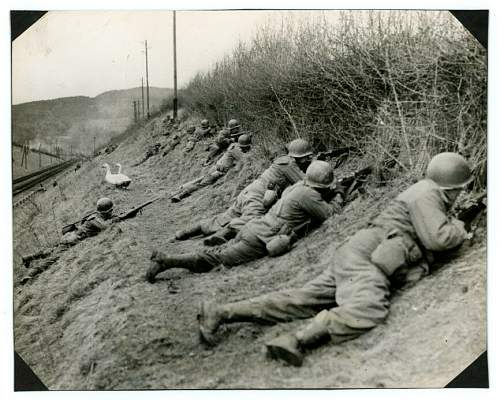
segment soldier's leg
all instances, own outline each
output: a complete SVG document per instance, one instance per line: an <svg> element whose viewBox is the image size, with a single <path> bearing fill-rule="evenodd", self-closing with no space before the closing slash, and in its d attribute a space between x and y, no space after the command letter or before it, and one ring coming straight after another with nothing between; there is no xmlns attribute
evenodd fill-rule
<svg viewBox="0 0 500 400"><path fill-rule="evenodd" d="M202 228L202 221L191 225L190 225L186 228L175 232L175 239L180 241L181 240L187 240L187 239L201 235L203 233Z"/></svg>
<svg viewBox="0 0 500 400"><path fill-rule="evenodd" d="M236 322L253 322L263 324L271 324L299 319L311 318L316 315L319 310L327 309L335 305L336 282L332 270L328 269L301 288L274 292L260 296L251 299L223 305L217 305L213 303L203 303L200 309L199 320L200 338L207 343L215 343L215 332L220 324Z"/></svg>
<svg viewBox="0 0 500 400"><path fill-rule="evenodd" d="M60 258L61 252L54 252L51 256L46 258L38 265L30 269L28 273L22 278L21 283L23 285L27 283L40 274L46 270Z"/></svg>
<svg viewBox="0 0 500 400"><path fill-rule="evenodd" d="M390 282L387 276L377 267L371 263L370 256L380 242L382 234L379 230L369 229L360 231L349 240L338 252L335 263L332 268L337 286L336 297L337 306L331 309L322 311L314 317L306 327L295 335L284 335L267 344L269 353L272 357L281 359L295 365L300 365L302 361L302 349L311 348L327 340L338 343L355 338L376 326L384 321L389 311Z"/></svg>
<svg viewBox="0 0 500 400"><path fill-rule="evenodd" d="M232 219L229 226L237 231L239 231L246 223L255 218L265 215L267 211L263 204L263 198L266 190L262 183L258 180L247 187L238 197L241 197L240 211L240 215Z"/></svg>
<svg viewBox="0 0 500 400"><path fill-rule="evenodd" d="M48 249L50 250L44 250L40 251L24 256L22 256L22 260L23 264L26 268L29 268L31 262L35 260L42 259L47 257L52 253L53 249Z"/></svg>
<svg viewBox="0 0 500 400"><path fill-rule="evenodd" d="M360 231L349 240L338 252L337 262L334 267L335 276L337 283L337 293L336 297L338 306L328 311L324 311L316 316L315 320L327 327L333 342L337 343L354 338L371 329L385 320L389 311L390 282L385 273L371 262L371 255L382 239L383 235L382 231L377 229L366 229Z"/></svg>
<svg viewBox="0 0 500 400"><path fill-rule="evenodd" d="M146 278L150 283L154 283L156 275L168 269L177 268L184 268L196 273L203 273L208 272L217 266L221 264L228 266L233 266L262 257L266 254L266 249L264 244L256 238L253 240L240 240L229 247L220 251L197 252L172 256L157 251L153 251L151 258L152 263L146 274Z"/></svg>
<svg viewBox="0 0 500 400"><path fill-rule="evenodd" d="M216 216L219 227L211 232L212 236L211 236L203 241L203 244L207 246L218 246L223 244L236 237L236 236L240 229L235 229L231 226L229 226L232 220L233 220L241 215L241 200L239 195L238 197L231 207L222 214L217 217ZM216 228L215 223L211 227Z"/></svg>
<svg viewBox="0 0 500 400"><path fill-rule="evenodd" d="M219 152L220 150L219 146L216 144L211 144L209 147L209 153L206 160L204 164L209 164Z"/></svg>

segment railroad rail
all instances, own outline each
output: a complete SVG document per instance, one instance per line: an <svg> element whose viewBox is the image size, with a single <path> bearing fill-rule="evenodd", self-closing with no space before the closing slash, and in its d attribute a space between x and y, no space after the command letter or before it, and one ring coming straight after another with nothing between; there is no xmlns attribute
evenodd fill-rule
<svg viewBox="0 0 500 400"><path fill-rule="evenodd" d="M45 180L63 171L68 168L72 165L78 161L76 160L71 160L60 163L54 166L48 167L30 174L14 179L13 180L13 195L16 195L36 185L41 183Z"/></svg>

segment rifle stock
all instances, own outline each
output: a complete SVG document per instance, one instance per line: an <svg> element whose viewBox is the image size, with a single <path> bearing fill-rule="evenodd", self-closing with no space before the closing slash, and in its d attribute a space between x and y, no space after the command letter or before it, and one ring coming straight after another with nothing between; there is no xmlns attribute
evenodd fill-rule
<svg viewBox="0 0 500 400"><path fill-rule="evenodd" d="M92 215L96 213L98 211L93 211L87 214L79 220L75 222L68 224L62 227L62 233L63 235L69 232L76 230L76 225L83 222Z"/></svg>

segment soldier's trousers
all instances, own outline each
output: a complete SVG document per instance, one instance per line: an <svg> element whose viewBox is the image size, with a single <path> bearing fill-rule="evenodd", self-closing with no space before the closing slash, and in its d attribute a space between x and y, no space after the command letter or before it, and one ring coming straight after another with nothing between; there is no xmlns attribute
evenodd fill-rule
<svg viewBox="0 0 500 400"><path fill-rule="evenodd" d="M214 267L222 264L229 267L238 265L261 258L267 255L266 247L264 243L248 230L244 229L240 231L240 232L234 242L229 246L223 249L210 250L199 253L199 256L207 263Z"/></svg>
<svg viewBox="0 0 500 400"><path fill-rule="evenodd" d="M208 147L208 149L209 153L206 160L206 164L210 162L225 150L228 147L221 147L218 145L214 143Z"/></svg>
<svg viewBox="0 0 500 400"><path fill-rule="evenodd" d="M62 254L69 246L64 244L60 244L52 249L50 252L44 252L44 257L39 257L33 258L33 260L44 259L38 265L30 267L28 273L23 277L22 282L25 283L36 276L48 269L51 265L58 261L58 260Z"/></svg>
<svg viewBox="0 0 500 400"><path fill-rule="evenodd" d="M266 210L263 205L263 199L266 189L261 181L257 180L248 186L237 196L236 201L232 204L230 208L223 213L202 221L201 228L204 235L210 235L229 225L230 228L238 231L251 219L265 215Z"/></svg>
<svg viewBox="0 0 500 400"><path fill-rule="evenodd" d="M184 152L188 152L192 151L195 146L196 142L195 140L188 140L183 150Z"/></svg>
<svg viewBox="0 0 500 400"><path fill-rule="evenodd" d="M201 188L212 184L216 181L221 177L226 174L222 172L214 169L209 171L206 175L186 183L181 186L180 191L186 195L192 193Z"/></svg>
<svg viewBox="0 0 500 400"><path fill-rule="evenodd" d="M254 322L270 324L298 319L312 318L327 329L333 342L337 343L354 338L384 321L389 311L390 282L387 276L370 261L371 254L382 240L383 232L378 228L361 230L337 251L334 264L317 277L301 288L276 292L239 302L227 304L223 307L226 312L225 322Z"/></svg>

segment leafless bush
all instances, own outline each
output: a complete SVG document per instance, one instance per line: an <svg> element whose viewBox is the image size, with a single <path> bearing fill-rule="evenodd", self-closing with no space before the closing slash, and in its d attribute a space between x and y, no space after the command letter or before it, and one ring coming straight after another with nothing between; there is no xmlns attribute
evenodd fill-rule
<svg viewBox="0 0 500 400"><path fill-rule="evenodd" d="M235 116L256 133L255 140L269 152L276 143L288 141L298 136L310 139L317 150L340 146L355 146L373 157L377 164L392 163L394 167L418 177L432 155L441 151L458 151L470 159L478 182L484 176L486 169L486 88L487 66L485 49L447 12L419 12L382 11L378 12L344 12L335 27L325 19L310 20L299 25L289 21L277 28L263 27L250 44L237 46L231 55L219 61L210 72L197 74L182 93L184 105L222 124Z"/></svg>

